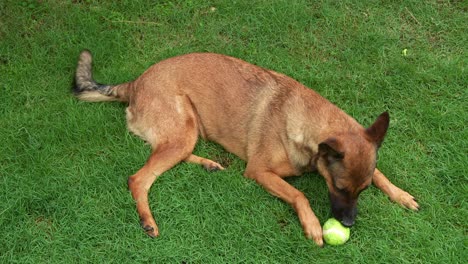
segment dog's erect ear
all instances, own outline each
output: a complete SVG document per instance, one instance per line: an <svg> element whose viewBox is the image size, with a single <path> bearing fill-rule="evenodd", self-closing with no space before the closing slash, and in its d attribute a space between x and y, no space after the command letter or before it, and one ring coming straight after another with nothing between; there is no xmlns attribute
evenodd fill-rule
<svg viewBox="0 0 468 264"><path fill-rule="evenodd" d="M327 139L318 145L319 153L320 156L325 158L328 162L328 164L331 164L344 158L344 153L341 149L341 144L336 139L332 137Z"/></svg>
<svg viewBox="0 0 468 264"><path fill-rule="evenodd" d="M377 119L370 127L366 129L366 133L371 141L375 143L379 148L381 144L382 143L387 131L389 124L390 118L388 112L383 112Z"/></svg>

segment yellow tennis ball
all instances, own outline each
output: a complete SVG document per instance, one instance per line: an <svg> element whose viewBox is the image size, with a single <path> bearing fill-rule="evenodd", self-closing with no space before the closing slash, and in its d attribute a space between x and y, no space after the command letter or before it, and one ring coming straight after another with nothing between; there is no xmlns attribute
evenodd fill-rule
<svg viewBox="0 0 468 264"><path fill-rule="evenodd" d="M330 245L341 245L347 242L350 236L350 229L344 226L337 220L333 218L329 218L325 223L323 227L323 237L326 243Z"/></svg>

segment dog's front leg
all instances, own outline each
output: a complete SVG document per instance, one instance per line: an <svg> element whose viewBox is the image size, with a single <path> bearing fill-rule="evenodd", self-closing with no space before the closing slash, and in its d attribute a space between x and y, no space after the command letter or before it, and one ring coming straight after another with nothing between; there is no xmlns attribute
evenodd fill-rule
<svg viewBox="0 0 468 264"><path fill-rule="evenodd" d="M269 192L273 195L278 197L285 201L293 207L297 213L306 237L315 241L315 243L321 247L323 246L322 231L321 225L311 208L308 200L303 193L298 190L285 181L279 176L274 173L265 171L253 171L248 169L245 173L245 177L251 178L261 185Z"/></svg>
<svg viewBox="0 0 468 264"><path fill-rule="evenodd" d="M414 197L407 192L397 187L393 184L376 168L373 177L373 184L385 193L392 201L396 202L401 205L415 211L419 210L419 206Z"/></svg>

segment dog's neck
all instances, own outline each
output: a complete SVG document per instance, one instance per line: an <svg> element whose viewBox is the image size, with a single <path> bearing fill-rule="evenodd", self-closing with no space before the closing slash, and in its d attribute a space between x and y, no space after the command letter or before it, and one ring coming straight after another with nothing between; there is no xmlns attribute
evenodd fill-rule
<svg viewBox="0 0 468 264"><path fill-rule="evenodd" d="M317 166L318 156L318 145L331 137L336 137L348 133L359 133L364 129L356 120L312 90L308 89L301 97L295 97L298 102L289 102L296 106L289 108L292 110L286 111L289 114L286 122L286 132L289 143L287 148L294 148L295 150L288 151L290 161L295 168L301 172L315 170Z"/></svg>

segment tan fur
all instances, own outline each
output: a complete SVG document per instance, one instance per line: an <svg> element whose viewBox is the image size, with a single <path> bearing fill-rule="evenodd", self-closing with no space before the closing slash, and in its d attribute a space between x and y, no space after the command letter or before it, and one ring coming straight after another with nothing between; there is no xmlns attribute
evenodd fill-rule
<svg viewBox="0 0 468 264"><path fill-rule="evenodd" d="M150 236L157 236L159 231L149 208L147 194L152 184L161 174L181 161L197 163L210 170L225 168L213 161L193 155L192 152L199 136L218 143L247 162L247 167L244 175L255 180L271 193L287 202L296 210L306 236L314 240L319 246L323 245L321 224L311 209L307 197L282 179L287 176L300 175L307 171L317 170L325 178L330 194L334 216L346 224L353 224L358 194L373 181L393 200L416 211L418 207L412 196L393 185L375 168L376 154L388 127L388 114L383 113L369 129L365 129L352 118L315 92L287 76L224 55L195 53L167 59L152 66L132 83L115 86L96 86L91 77L91 56L86 50L81 56L77 71L77 97L86 100L106 100L110 97L128 102L127 121L130 130L151 144L153 151L146 164L135 174L129 178L129 187L136 202L143 227Z"/></svg>
<svg viewBox="0 0 468 264"><path fill-rule="evenodd" d="M107 96L95 91L85 91L76 96L79 99L85 101L92 102L111 101L116 101L118 100L114 97Z"/></svg>

